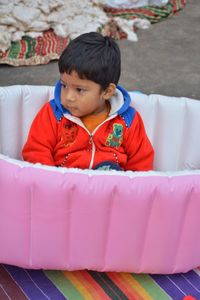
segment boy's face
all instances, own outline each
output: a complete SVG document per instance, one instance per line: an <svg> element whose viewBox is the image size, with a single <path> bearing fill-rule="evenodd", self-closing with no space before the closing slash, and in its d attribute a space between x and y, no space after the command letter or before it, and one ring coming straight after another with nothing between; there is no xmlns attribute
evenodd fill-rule
<svg viewBox="0 0 200 300"><path fill-rule="evenodd" d="M61 93L61 102L64 107L69 110L71 114L77 117L81 117L93 114L97 114L107 109L106 106L105 101L109 99L113 95L115 91L115 84L110 84L108 88L104 91L102 90L100 85L92 81L85 79L81 79L75 71L72 71L70 74L64 73L60 76L62 86Z"/></svg>

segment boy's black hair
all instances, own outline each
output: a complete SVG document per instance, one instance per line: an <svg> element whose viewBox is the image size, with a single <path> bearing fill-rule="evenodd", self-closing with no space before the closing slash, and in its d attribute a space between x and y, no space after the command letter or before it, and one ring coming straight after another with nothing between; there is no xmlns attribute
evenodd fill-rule
<svg viewBox="0 0 200 300"><path fill-rule="evenodd" d="M121 56L119 47L113 39L109 37L103 37L100 33L94 32L90 32L81 35L71 41L60 56L58 64L60 73L66 73L70 74L72 71L76 71L80 78L85 79L91 80L100 85L103 90L107 88L110 83L118 84L119 79L121 71Z"/></svg>

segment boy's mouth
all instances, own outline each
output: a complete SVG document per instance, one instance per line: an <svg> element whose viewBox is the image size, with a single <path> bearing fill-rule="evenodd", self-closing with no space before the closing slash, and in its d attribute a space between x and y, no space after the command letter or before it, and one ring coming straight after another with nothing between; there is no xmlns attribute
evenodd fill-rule
<svg viewBox="0 0 200 300"><path fill-rule="evenodd" d="M69 110L75 110L76 108L72 106L68 106L67 104L66 108Z"/></svg>

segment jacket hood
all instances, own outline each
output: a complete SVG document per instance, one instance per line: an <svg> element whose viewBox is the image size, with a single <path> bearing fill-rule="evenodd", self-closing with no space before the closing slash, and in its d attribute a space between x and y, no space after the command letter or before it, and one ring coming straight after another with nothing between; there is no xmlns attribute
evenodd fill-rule
<svg viewBox="0 0 200 300"><path fill-rule="evenodd" d="M117 111L118 114L120 115L124 113L129 108L131 101L130 95L128 93L122 86L118 85L117 86L116 94L114 97L113 95L114 100L117 94L118 98L119 97L122 99L120 108ZM112 97L111 99L112 102Z"/></svg>
<svg viewBox="0 0 200 300"><path fill-rule="evenodd" d="M118 84L117 87L115 95L110 99L111 109L110 115L116 114L121 115L125 113L128 109L130 106L131 100L130 96L126 90ZM55 116L57 120L60 120L64 114L69 113L70 115L70 111L67 110L61 103L61 89L62 85L60 80L59 79L55 87L54 94L54 98L50 103L53 109L54 113Z"/></svg>

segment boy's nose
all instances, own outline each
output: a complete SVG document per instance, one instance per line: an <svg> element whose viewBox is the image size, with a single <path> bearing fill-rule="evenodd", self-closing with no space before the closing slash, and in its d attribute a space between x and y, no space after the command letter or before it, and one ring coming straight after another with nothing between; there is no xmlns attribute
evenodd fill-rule
<svg viewBox="0 0 200 300"><path fill-rule="evenodd" d="M75 100L75 95L73 91L68 90L65 95L65 100L68 102L74 102Z"/></svg>

